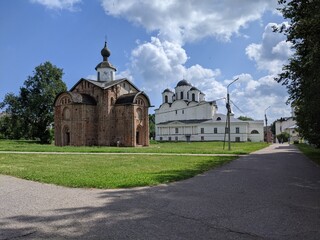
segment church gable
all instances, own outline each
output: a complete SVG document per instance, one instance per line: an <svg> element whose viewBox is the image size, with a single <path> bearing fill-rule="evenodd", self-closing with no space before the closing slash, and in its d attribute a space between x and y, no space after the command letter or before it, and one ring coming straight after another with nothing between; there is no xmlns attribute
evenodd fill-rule
<svg viewBox="0 0 320 240"><path fill-rule="evenodd" d="M91 81L87 79L81 78L70 90L70 92L91 92L95 86L96 85L91 82Z"/></svg>

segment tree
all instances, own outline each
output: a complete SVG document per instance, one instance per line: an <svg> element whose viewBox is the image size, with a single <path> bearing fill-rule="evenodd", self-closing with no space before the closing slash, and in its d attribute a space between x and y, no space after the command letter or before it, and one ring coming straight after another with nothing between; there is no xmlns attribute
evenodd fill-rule
<svg viewBox="0 0 320 240"><path fill-rule="evenodd" d="M245 116L239 116L238 119L242 121L253 121L253 119L249 117Z"/></svg>
<svg viewBox="0 0 320 240"><path fill-rule="evenodd" d="M296 119L300 134L311 143L320 148L320 96L319 92L320 86L320 33L319 29L320 23L320 1L312 0L280 0L278 1L282 8L279 9L285 18L290 20L290 27L284 27L274 30L285 33L287 41L291 41L295 54L289 59L289 63L283 67L282 73L275 79L280 83L287 86L289 96L288 103L294 107L295 111Z"/></svg>
<svg viewBox="0 0 320 240"><path fill-rule="evenodd" d="M155 137L155 114L149 114L149 136L150 140L152 137L154 141Z"/></svg>
<svg viewBox="0 0 320 240"><path fill-rule="evenodd" d="M66 85L62 80L63 70L53 65L49 62L46 62L36 67L33 76L29 76L27 80L24 82L24 86L20 88L20 92L18 97L11 93L5 95L4 101L0 104L0 108L6 107L6 116L10 118L12 124L14 124L15 134L9 125L7 128L9 138L13 138L40 139L40 143L50 143L52 139L50 132L50 126L53 122L54 101L57 94L63 91L66 91Z"/></svg>
<svg viewBox="0 0 320 240"><path fill-rule="evenodd" d="M290 134L286 132L283 132L277 135L276 136L278 140L279 143L288 142L290 137Z"/></svg>

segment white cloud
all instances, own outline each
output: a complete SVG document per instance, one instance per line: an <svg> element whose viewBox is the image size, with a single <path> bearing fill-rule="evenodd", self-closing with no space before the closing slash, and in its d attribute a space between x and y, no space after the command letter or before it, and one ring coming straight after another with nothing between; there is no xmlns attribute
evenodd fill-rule
<svg viewBox="0 0 320 240"><path fill-rule="evenodd" d="M121 72L116 72L116 76L115 77L116 79L120 79L125 78L131 81L132 82L134 82L134 79L130 71L131 70L126 69L128 70L125 70Z"/></svg>
<svg viewBox="0 0 320 240"><path fill-rule="evenodd" d="M234 84L230 86L230 99L235 103L237 107L233 106L232 105L232 109L237 116L242 115L253 117L251 118L263 120L264 116L265 109L271 106L268 110L268 114L271 121L284 116L290 116L290 108L287 106L285 104L287 97L287 92L284 86L281 85L276 82L273 75L269 75L258 79L254 79L250 74L240 74L234 78L239 77L239 81Z"/></svg>
<svg viewBox="0 0 320 240"><path fill-rule="evenodd" d="M250 59L255 61L258 69L263 70L267 70L271 74L278 74L282 70L282 66L286 63L288 59L292 54L293 52L291 48L292 44L285 41L285 36L279 33L272 32L274 26L278 27L283 24L269 23L265 28L262 38L262 42L258 44L254 43L250 44L246 49L246 53L249 58ZM282 23L286 25L288 23Z"/></svg>
<svg viewBox="0 0 320 240"><path fill-rule="evenodd" d="M88 76L84 79L97 80L97 75L95 74L89 74L91 75L86 75Z"/></svg>
<svg viewBox="0 0 320 240"><path fill-rule="evenodd" d="M80 4L82 0L29 0L33 3L37 3L42 5L49 9L58 10L63 10L76 11L80 9L75 5Z"/></svg>
<svg viewBox="0 0 320 240"><path fill-rule="evenodd" d="M197 64L190 67L186 67L185 64L188 58L186 52L179 44L167 41L162 41L158 38L152 37L150 42L147 42L137 46L132 52L131 64L130 71L137 81L139 80L143 90L148 92L149 95L159 99L161 97L160 93L167 87L173 88L177 82L184 78L193 83L193 85L202 89L207 89L207 87L216 85L217 86L221 85L214 79L221 74L219 69L214 70L205 68Z"/></svg>
<svg viewBox="0 0 320 240"><path fill-rule="evenodd" d="M156 37L152 37L150 42L144 43L135 48L132 52L132 70L135 75L141 76L143 81L146 85L155 87L162 86L165 82L170 81L168 82L176 81L176 77L182 78L185 72L184 64L186 63L187 59L187 55L184 49L180 45L166 41L162 42Z"/></svg>
<svg viewBox="0 0 320 240"><path fill-rule="evenodd" d="M272 1L258 0L254 1L250 0L227 0L223 1L217 0L205 0L199 1L187 0L183 1L177 0L170 0L156 1L142 0L138 1L134 0L111 1L107 0L102 0L102 6L108 15L124 18L133 23L144 27L147 31L151 32L156 31L159 38L180 43L196 41L205 37L209 36L228 41L234 33L239 33L239 30L246 27L248 23L260 19L263 13L267 10L273 10L276 6L276 1Z"/></svg>

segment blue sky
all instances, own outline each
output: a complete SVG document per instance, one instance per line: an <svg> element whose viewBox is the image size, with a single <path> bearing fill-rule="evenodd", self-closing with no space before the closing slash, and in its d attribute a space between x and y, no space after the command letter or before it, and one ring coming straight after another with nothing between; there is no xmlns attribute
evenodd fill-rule
<svg viewBox="0 0 320 240"><path fill-rule="evenodd" d="M263 120L265 108L271 106L267 111L269 122L284 116L290 116L290 107L286 105L287 93L285 87L277 83L273 79L291 55L292 51L284 36L271 30L273 25L286 22L276 10L277 6L274 0L228 0L224 1L216 0L199 1L187 0L164 0L158 1L138 0L3 0L0 5L0 101L2 101L6 93L12 92L17 94L27 77L33 74L34 68L45 61L49 61L64 71L63 80L69 89L81 78L95 78L95 67L102 59L100 52L106 37L111 54L109 60L117 69L117 78L126 77L149 95L152 103L157 108L161 103L161 92L168 87L173 90L179 80L184 78L204 92L208 101L226 97L226 85L239 76L239 80L230 87L230 98L238 106L232 108L236 116L244 115ZM218 102L220 114L226 112L224 100Z"/></svg>

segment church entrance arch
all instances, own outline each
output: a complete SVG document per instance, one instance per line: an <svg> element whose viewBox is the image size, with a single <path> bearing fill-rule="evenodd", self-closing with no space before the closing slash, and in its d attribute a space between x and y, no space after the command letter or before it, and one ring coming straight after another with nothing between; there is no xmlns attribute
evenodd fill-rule
<svg viewBox="0 0 320 240"><path fill-rule="evenodd" d="M143 134L142 130L143 130L141 126L138 126L136 132L136 145L144 145L143 138Z"/></svg>
<svg viewBox="0 0 320 240"><path fill-rule="evenodd" d="M70 131L68 126L65 126L63 130L63 136L62 143L63 141L63 146L70 145Z"/></svg>

